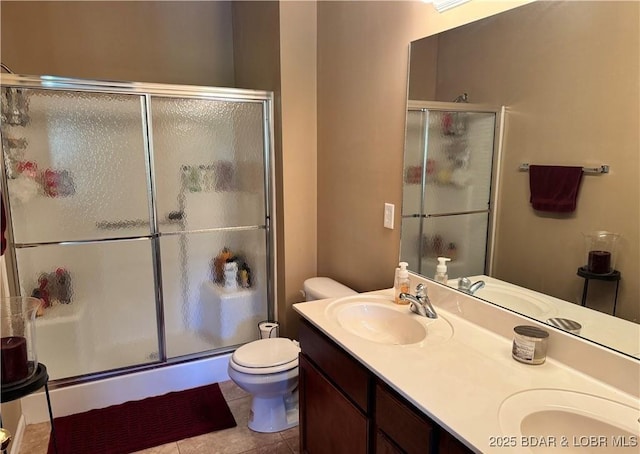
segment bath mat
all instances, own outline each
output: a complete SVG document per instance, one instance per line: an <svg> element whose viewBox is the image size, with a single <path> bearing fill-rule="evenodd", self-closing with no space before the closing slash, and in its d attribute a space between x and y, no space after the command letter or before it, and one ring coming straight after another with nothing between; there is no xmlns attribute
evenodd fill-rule
<svg viewBox="0 0 640 454"><path fill-rule="evenodd" d="M54 419L57 440L58 454L126 454L214 431L237 426L235 420L220 390L219 385L215 383L210 385L121 404ZM49 438L48 454L54 454L53 436Z"/></svg>

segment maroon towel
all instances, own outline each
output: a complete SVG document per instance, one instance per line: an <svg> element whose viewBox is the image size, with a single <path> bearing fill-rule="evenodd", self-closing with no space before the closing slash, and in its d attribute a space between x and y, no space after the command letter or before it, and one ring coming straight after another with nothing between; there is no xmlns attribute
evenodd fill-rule
<svg viewBox="0 0 640 454"><path fill-rule="evenodd" d="M573 212L576 207L577 198L583 173L581 167L557 166L544 166L532 165L529 167L530 185L530 190L531 194L530 201L534 209L539 211L563 213Z"/></svg>

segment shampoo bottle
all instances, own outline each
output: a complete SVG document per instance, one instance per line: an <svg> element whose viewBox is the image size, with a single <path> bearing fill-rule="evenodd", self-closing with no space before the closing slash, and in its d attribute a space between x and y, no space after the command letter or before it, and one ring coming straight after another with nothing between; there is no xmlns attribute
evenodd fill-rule
<svg viewBox="0 0 640 454"><path fill-rule="evenodd" d="M434 277L435 281L440 283L447 284L448 279L447 268L446 262L450 261L450 258L442 257L437 257L438 263L436 269L436 273Z"/></svg>
<svg viewBox="0 0 640 454"><path fill-rule="evenodd" d="M400 262L399 265L400 266L396 274L397 275L396 280L394 287L395 293L394 291L395 296L394 300L396 304L408 304L408 301L400 299L400 293L409 293L410 289L410 285L409 276L407 268L408 264L407 262Z"/></svg>

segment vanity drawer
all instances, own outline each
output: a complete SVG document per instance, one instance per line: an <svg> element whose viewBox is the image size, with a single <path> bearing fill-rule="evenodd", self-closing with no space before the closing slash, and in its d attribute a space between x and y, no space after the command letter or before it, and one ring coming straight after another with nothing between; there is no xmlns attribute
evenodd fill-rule
<svg viewBox="0 0 640 454"><path fill-rule="evenodd" d="M434 432L434 427L427 417L416 412L406 403L402 401L385 386L376 384L376 393L375 421L378 428L392 440L404 452L411 454L422 454L433 452L432 447Z"/></svg>
<svg viewBox="0 0 640 454"><path fill-rule="evenodd" d="M368 370L306 320L302 318L299 330L299 339L302 352L352 401L366 414L368 410L368 399L371 376Z"/></svg>

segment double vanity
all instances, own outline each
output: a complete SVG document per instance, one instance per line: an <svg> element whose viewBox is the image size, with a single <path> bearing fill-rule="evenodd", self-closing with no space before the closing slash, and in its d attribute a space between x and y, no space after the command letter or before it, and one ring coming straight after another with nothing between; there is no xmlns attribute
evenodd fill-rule
<svg viewBox="0 0 640 454"><path fill-rule="evenodd" d="M438 318L432 319L411 312L408 305L393 304L393 289L293 305L301 317L300 394L301 445L305 453L374 453L557 452L638 452L640 444L640 364L637 359L617 353L575 336L412 274L411 288L424 283ZM542 365L529 365L515 361L511 355L513 328L519 325L533 325L549 331L547 358Z"/></svg>

